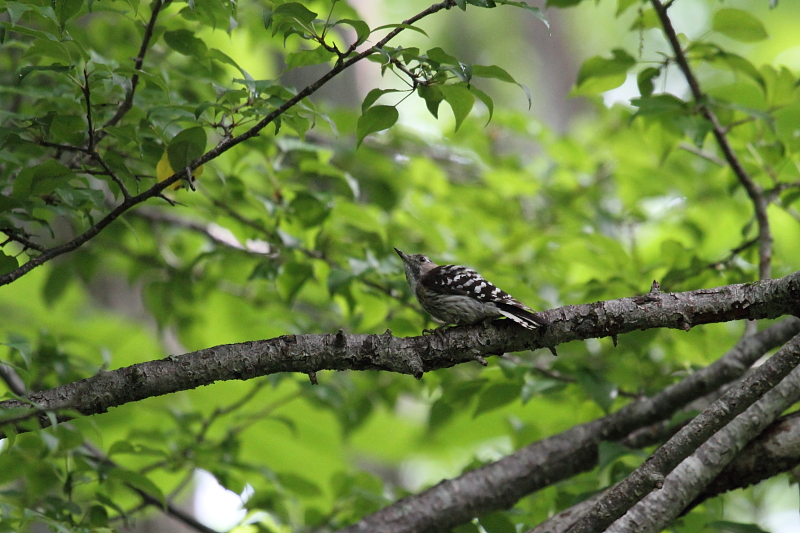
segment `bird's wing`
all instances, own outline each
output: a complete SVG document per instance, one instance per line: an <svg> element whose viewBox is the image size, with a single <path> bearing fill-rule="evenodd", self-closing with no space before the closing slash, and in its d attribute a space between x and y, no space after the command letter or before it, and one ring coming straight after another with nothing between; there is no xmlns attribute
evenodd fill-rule
<svg viewBox="0 0 800 533"><path fill-rule="evenodd" d="M440 293L468 296L482 301L500 303L514 306L524 309L528 308L484 278L473 269L458 265L442 265L432 270L421 278L420 283L427 288Z"/></svg>
<svg viewBox="0 0 800 533"><path fill-rule="evenodd" d="M530 329L549 325L548 321L544 318L534 314L533 310L520 302L484 278L474 270L463 266L455 265L445 265L434 268L420 279L420 285L428 289L441 294L450 294L470 297L481 301L494 303L501 314Z"/></svg>

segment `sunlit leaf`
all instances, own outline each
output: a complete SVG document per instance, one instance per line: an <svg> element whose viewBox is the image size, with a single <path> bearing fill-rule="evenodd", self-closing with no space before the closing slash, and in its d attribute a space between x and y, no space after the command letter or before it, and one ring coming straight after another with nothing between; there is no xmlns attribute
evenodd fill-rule
<svg viewBox="0 0 800 533"><path fill-rule="evenodd" d="M714 15L712 27L716 31L730 38L738 41L747 43L760 41L766 39L768 35L762 22L753 15L746 11L738 9L728 8L718 10Z"/></svg>

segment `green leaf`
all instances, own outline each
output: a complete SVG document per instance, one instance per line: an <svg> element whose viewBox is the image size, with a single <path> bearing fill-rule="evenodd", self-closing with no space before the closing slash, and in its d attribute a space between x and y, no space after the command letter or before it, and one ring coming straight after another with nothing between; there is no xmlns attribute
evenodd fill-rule
<svg viewBox="0 0 800 533"><path fill-rule="evenodd" d="M19 267L19 263L15 257L9 256L4 253L0 250L0 275L6 274L13 271Z"/></svg>
<svg viewBox="0 0 800 533"><path fill-rule="evenodd" d="M279 481L284 487L301 496L310 497L320 496L322 492L316 484L305 477L295 473L286 472L282 473L278 473L277 477Z"/></svg>
<svg viewBox="0 0 800 533"><path fill-rule="evenodd" d="M0 213L7 211L9 211L22 205L20 202L13 198L5 195L0 194Z"/></svg>
<svg viewBox="0 0 800 533"><path fill-rule="evenodd" d="M60 25L63 29L65 23L71 18L75 16L81 9L84 3L83 0L55 0L53 3L53 7Z"/></svg>
<svg viewBox="0 0 800 533"><path fill-rule="evenodd" d="M660 94L658 95L632 99L630 104L639 108L636 115L648 115L676 113L682 113L688 110L688 104L682 100L670 94Z"/></svg>
<svg viewBox="0 0 800 533"><path fill-rule="evenodd" d="M639 11L639 12L630 27L630 31L642 31L648 29L660 28L661 22L655 10L651 7Z"/></svg>
<svg viewBox="0 0 800 533"><path fill-rule="evenodd" d="M713 521L707 524L708 528L725 533L770 533L754 524L747 524L723 520L721 521Z"/></svg>
<svg viewBox="0 0 800 533"><path fill-rule="evenodd" d="M309 264L292 261L284 264L282 271L277 280L278 287L284 299L287 303L291 303L305 283L313 277L313 269Z"/></svg>
<svg viewBox="0 0 800 533"><path fill-rule="evenodd" d="M637 3L640 3L640 0L617 0L617 9L615 15L617 18L630 8L632 6Z"/></svg>
<svg viewBox="0 0 800 533"><path fill-rule="evenodd" d="M713 30L723 34L725 36L738 41L747 43L760 41L766 39L768 35L762 22L750 13L739 9L726 8L718 11L714 16L712 26Z"/></svg>
<svg viewBox="0 0 800 533"><path fill-rule="evenodd" d="M480 524L487 533L516 533L516 528L514 524L505 513L499 512L495 512L479 517Z"/></svg>
<svg viewBox="0 0 800 533"><path fill-rule="evenodd" d="M603 468L608 466L619 458L627 456L636 455L635 451L617 442L603 441L598 446L598 467Z"/></svg>
<svg viewBox="0 0 800 533"><path fill-rule="evenodd" d="M493 114L494 109L493 100L484 92L478 89L475 86L471 85L469 87L470 92L485 104L489 112L489 117L487 121L487 125L491 121Z"/></svg>
<svg viewBox="0 0 800 533"><path fill-rule="evenodd" d="M540 378L535 378L526 382L522 387L520 395L523 405L525 404L536 395L544 393L551 393L560 391L567 387L565 382L552 379Z"/></svg>
<svg viewBox="0 0 800 533"><path fill-rule="evenodd" d="M262 18L265 29L269 30L274 20L274 12L269 9L264 9L262 12Z"/></svg>
<svg viewBox="0 0 800 533"><path fill-rule="evenodd" d="M500 67L495 65L486 66L480 65L473 65L472 70L473 76L477 77L498 79L498 80L514 84L518 84L516 80L506 71Z"/></svg>
<svg viewBox="0 0 800 533"><path fill-rule="evenodd" d="M39 196L48 194L60 186L65 184L71 179L75 177L74 173L66 167L56 161L51 159L40 165L22 170L14 181L12 195L16 200L21 200L32 195Z"/></svg>
<svg viewBox="0 0 800 533"><path fill-rule="evenodd" d="M716 55L710 59L715 63L721 63L732 71L746 76L757 83L763 90L766 90L766 84L764 78L751 62L741 56L720 50Z"/></svg>
<svg viewBox="0 0 800 533"><path fill-rule="evenodd" d="M317 13L311 11L301 4L296 2L289 2L276 7L274 11L274 15L282 15L293 19L305 25L307 25L314 21L318 17Z"/></svg>
<svg viewBox="0 0 800 533"><path fill-rule="evenodd" d="M439 47L435 47L427 51L426 55L430 61L431 60L441 64L460 65L460 63L455 57L451 55L446 53L443 49Z"/></svg>
<svg viewBox="0 0 800 533"><path fill-rule="evenodd" d="M291 210L294 215L301 223L306 228L317 226L329 215L331 207L330 202L321 200L318 196L310 192L302 191L293 199L290 205Z"/></svg>
<svg viewBox="0 0 800 533"><path fill-rule="evenodd" d="M393 106L380 105L372 107L360 116L357 123L357 144L359 147L367 135L390 128L397 122L399 115L397 109Z"/></svg>
<svg viewBox="0 0 800 533"><path fill-rule="evenodd" d="M184 29L165 32L163 37L165 42L174 50L184 55L191 56L200 59L205 58L207 53L207 47L203 41L194 36L194 32Z"/></svg>
<svg viewBox="0 0 800 533"><path fill-rule="evenodd" d="M550 26L549 21L540 8L533 6L531 6L524 2L520 2L503 0L497 0L498 4L512 6L524 9L530 12L536 18L542 22L549 30Z"/></svg>
<svg viewBox="0 0 800 533"><path fill-rule="evenodd" d="M361 107L362 113L363 113L375 103L381 96L385 94L401 92L406 92L396 89L380 89L376 88L371 90L367 95L362 103Z"/></svg>
<svg viewBox="0 0 800 533"><path fill-rule="evenodd" d="M134 488L142 491L158 499L163 505L166 501L163 493L157 485L144 475L131 471L120 468L113 468L109 473L109 479L115 479L124 483Z"/></svg>
<svg viewBox="0 0 800 533"><path fill-rule="evenodd" d="M184 130L179 133L171 140L167 149L167 153L170 165L174 172L179 172L204 153L207 141L206 131L201 127L195 127Z"/></svg>
<svg viewBox="0 0 800 533"><path fill-rule="evenodd" d="M408 29L422 34L428 37L427 33L421 29L415 26L407 24L388 24L375 28L372 31L373 33L383 29L394 28L399 28Z"/></svg>
<svg viewBox="0 0 800 533"><path fill-rule="evenodd" d="M301 51L288 54L286 58L287 71L300 67L321 64L329 61L335 58L336 54L327 50L324 47L320 46L318 48L311 50L301 50Z"/></svg>
<svg viewBox="0 0 800 533"><path fill-rule="evenodd" d="M165 96L171 94L167 85L160 72L156 71L155 73L148 72L141 70L137 72L137 73L141 79L145 81L149 88L151 85L158 88L162 91Z"/></svg>
<svg viewBox="0 0 800 533"><path fill-rule="evenodd" d="M483 413L488 412L503 406L519 398L521 390L521 383L513 382L500 382L498 383L493 383L481 390L476 408L473 415L473 418Z"/></svg>
<svg viewBox="0 0 800 533"><path fill-rule="evenodd" d="M55 115L50 125L49 131L56 142L69 144L77 146L82 144L86 136L87 126L85 119L81 116L67 115Z"/></svg>
<svg viewBox="0 0 800 533"><path fill-rule="evenodd" d="M584 0L547 0L546 7L552 7L550 6L561 8L573 7L581 3Z"/></svg>
<svg viewBox="0 0 800 533"><path fill-rule="evenodd" d="M622 49L613 49L611 59L595 56L586 60L581 67L577 78L575 94L585 95L596 94L618 87L623 84L626 78L627 71L636 64L636 59Z"/></svg>
<svg viewBox="0 0 800 533"><path fill-rule="evenodd" d="M361 20L347 19L341 19L332 25L335 26L341 24L350 25L356 31L357 38L354 44L356 47L367 40L371 32L371 31L367 23Z"/></svg>
<svg viewBox="0 0 800 533"><path fill-rule="evenodd" d="M60 262L54 262L51 268L42 290L43 299L48 307L52 307L64 294L74 276L74 271L70 263Z"/></svg>
<svg viewBox="0 0 800 533"><path fill-rule="evenodd" d="M609 412L612 405L618 394L618 389L615 384L606 380L602 377L588 371L579 371L576 376L579 384L603 410L606 414Z"/></svg>
<svg viewBox="0 0 800 533"><path fill-rule="evenodd" d="M465 84L445 85L439 87L445 99L451 107L456 121L455 130L457 131L473 107L475 98Z"/></svg>
<svg viewBox="0 0 800 533"><path fill-rule="evenodd" d="M431 406L428 417L428 430L431 431L437 429L451 419L455 411L451 405L442 398L438 398Z"/></svg>
<svg viewBox="0 0 800 533"><path fill-rule="evenodd" d="M94 528L98 528L106 526L108 523L108 513L105 507L100 505L92 505L87 511L84 517L83 522Z"/></svg>
<svg viewBox="0 0 800 533"><path fill-rule="evenodd" d="M54 65L47 66L26 66L19 70L18 76L20 82L29 74L33 72L40 72L47 71L58 72L62 73L71 71L75 68L74 66Z"/></svg>
<svg viewBox="0 0 800 533"><path fill-rule="evenodd" d="M444 95L439 86L434 85L428 86L424 85L420 85L417 90L418 95L425 100L426 106L428 110L434 117L438 119L438 109L440 104L444 99Z"/></svg>
<svg viewBox="0 0 800 533"><path fill-rule="evenodd" d="M654 87L653 80L660 75L660 69L655 67L647 67L637 74L637 83L639 91L642 96L649 96L653 93Z"/></svg>
<svg viewBox="0 0 800 533"><path fill-rule="evenodd" d="M238 63L231 58L226 54L215 48L211 48L213 49L208 50L207 57L218 62L232 66L235 68L241 73L243 77L247 77L247 73L238 65Z"/></svg>

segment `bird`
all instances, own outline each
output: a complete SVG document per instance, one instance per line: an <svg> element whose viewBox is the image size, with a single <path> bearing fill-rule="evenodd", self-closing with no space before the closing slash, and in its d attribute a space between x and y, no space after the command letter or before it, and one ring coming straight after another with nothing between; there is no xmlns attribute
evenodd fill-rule
<svg viewBox="0 0 800 533"><path fill-rule="evenodd" d="M424 310L445 325L468 325L503 316L528 329L534 329L550 325L548 320L536 314L534 310L528 307L484 278L476 271L468 267L457 265L438 265L422 254L406 254L397 248L393 248L402 260L407 281L411 290Z"/></svg>

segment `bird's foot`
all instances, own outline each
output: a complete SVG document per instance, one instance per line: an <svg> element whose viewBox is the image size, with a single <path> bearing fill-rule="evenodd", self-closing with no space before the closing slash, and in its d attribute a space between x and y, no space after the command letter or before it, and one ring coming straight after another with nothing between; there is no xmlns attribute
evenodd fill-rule
<svg viewBox="0 0 800 533"><path fill-rule="evenodd" d="M449 325L446 324L433 329L423 329L422 334L423 332L423 335L429 334L427 335L434 335L441 336L447 328L448 330Z"/></svg>

